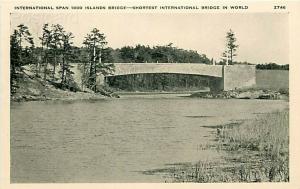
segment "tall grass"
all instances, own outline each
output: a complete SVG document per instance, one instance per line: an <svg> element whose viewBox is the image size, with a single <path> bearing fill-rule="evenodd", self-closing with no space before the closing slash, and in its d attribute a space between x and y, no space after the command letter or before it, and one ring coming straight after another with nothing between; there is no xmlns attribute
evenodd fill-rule
<svg viewBox="0 0 300 189"><path fill-rule="evenodd" d="M248 162L241 165L239 172L244 172L245 178L242 178L243 181L289 181L289 111L284 111L282 112L278 112L261 115L255 119L246 121L238 127L230 128L223 127L219 133L219 141L223 144L229 144L226 148L227 151L236 151L242 149L249 153L249 155L254 154L256 155L253 157L249 157ZM245 175L248 171L248 176ZM257 153L250 153L255 152Z"/></svg>
<svg viewBox="0 0 300 189"><path fill-rule="evenodd" d="M227 155L227 161L222 163L218 162L199 162L182 170L178 171L174 174L174 181L177 182L258 182L289 182L289 113L288 110L283 112L278 112L260 115L256 119L244 121L241 125L220 128L216 131L218 139L217 148L226 151Z"/></svg>
<svg viewBox="0 0 300 189"><path fill-rule="evenodd" d="M249 120L245 122L239 126L232 128L228 128L224 127L220 130L219 137L220 141L230 144L230 147L234 149L231 150L235 150L238 148L245 148L251 150L256 150L271 158L277 158L288 152L289 136L289 114L287 110L283 112L279 112L261 115L253 120Z"/></svg>

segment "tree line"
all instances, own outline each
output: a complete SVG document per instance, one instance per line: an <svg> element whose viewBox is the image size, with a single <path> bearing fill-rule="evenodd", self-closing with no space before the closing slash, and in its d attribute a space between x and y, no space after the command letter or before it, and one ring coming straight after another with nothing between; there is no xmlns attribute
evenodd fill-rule
<svg viewBox="0 0 300 189"><path fill-rule="evenodd" d="M112 62L137 63L154 63L152 62L159 63L198 63L211 64L211 59L207 58L205 54L200 54L196 51L192 50L186 50L176 47L175 48L171 42L170 44L161 46L155 46L153 47L141 45L137 45L134 47L130 46L126 46L119 49L111 49Z"/></svg>
<svg viewBox="0 0 300 189"><path fill-rule="evenodd" d="M30 32L28 27L20 23L10 36L10 56L11 62L10 66L11 78L11 88L13 93L18 84L18 78L26 65L30 65L35 75L36 76L53 83L62 88L70 88L75 86L71 63L79 59L83 66L81 70L83 74L82 80L84 85L97 93L97 76L101 74L105 75L113 72L114 68L114 64L104 64L102 58L106 55L105 51L106 45L105 35L95 28L85 36L83 43L83 47L79 48L74 46L73 43L74 36L71 32L65 31L62 25L56 24L50 25L45 23L42 28L42 34L39 38L40 47L36 47L31 33Z"/></svg>
<svg viewBox="0 0 300 189"><path fill-rule="evenodd" d="M283 65L279 65L275 63L268 63L264 64L258 64L256 65L256 69L265 70L289 70L289 64Z"/></svg>

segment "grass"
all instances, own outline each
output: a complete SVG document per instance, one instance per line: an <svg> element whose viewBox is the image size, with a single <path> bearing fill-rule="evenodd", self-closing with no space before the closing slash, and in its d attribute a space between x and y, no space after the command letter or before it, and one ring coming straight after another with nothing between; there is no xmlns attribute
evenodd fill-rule
<svg viewBox="0 0 300 189"><path fill-rule="evenodd" d="M232 146L247 148L251 150L257 150L265 152L269 155L275 156L279 156L279 152L288 150L288 128L289 120L288 122L289 114L287 110L283 112L279 112L260 115L255 119L246 121L238 127L230 128L224 127L220 130L219 137L222 141L228 142Z"/></svg>
<svg viewBox="0 0 300 189"><path fill-rule="evenodd" d="M240 180L245 181L279 181L289 181L289 115L289 111L284 111L282 112L278 112L260 115L255 119L246 121L238 127L230 128L223 127L219 133L219 140L221 144L228 144L225 149L228 151L234 151L243 150L247 153L256 152L254 157L248 157L248 163L243 164L238 171L242 174ZM251 162L252 160L256 161Z"/></svg>
<svg viewBox="0 0 300 189"><path fill-rule="evenodd" d="M228 127L226 126L216 128L217 142L215 147L226 152L225 161L220 162L200 161L195 164L187 164L173 169L172 174L172 182L199 182L203 183L224 182L289 182L289 113L287 109L286 111L258 115L256 119L251 120L247 120L240 124Z"/></svg>

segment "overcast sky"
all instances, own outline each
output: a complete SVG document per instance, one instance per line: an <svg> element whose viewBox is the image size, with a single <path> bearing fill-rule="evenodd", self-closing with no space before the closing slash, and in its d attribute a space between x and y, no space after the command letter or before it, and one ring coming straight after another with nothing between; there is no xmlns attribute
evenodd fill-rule
<svg viewBox="0 0 300 189"><path fill-rule="evenodd" d="M17 25L22 23L28 26L37 44L38 43L37 36L42 35L42 27L44 23L55 24L60 24L64 26L65 30L73 33L75 37L74 44L78 46L82 46L82 42L87 33L95 27L105 34L109 46L113 48L119 48L126 45L133 46L139 44L152 46L159 45L166 45L172 42L176 47L186 49L196 50L198 53L205 54L210 58L219 59L225 48L225 37L227 30L232 29L235 33L239 47L237 51L238 55L236 59L240 61L247 61L253 63L259 63L274 62L280 64L288 64L288 14L261 13L213 14L156 13L151 14L147 13L121 13L89 14L85 13L79 14L45 14L38 13L34 14L11 14L11 30L15 29Z"/></svg>

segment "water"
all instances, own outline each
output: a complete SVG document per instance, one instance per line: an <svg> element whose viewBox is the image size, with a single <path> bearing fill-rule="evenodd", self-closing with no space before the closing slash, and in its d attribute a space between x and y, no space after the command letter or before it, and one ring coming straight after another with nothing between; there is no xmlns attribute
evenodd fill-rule
<svg viewBox="0 0 300 189"><path fill-rule="evenodd" d="M202 150L199 146L212 142L215 136L215 129L200 126L220 125L233 122L237 120L250 119L260 113L265 113L283 109L288 107L288 101L240 100L196 99L177 97L173 95L162 95L154 97L140 95L138 96L125 96L120 99L109 99L94 101L79 101L29 102L12 104L11 109L11 181L31 183L42 182L165 182L165 176L156 174L152 175L143 174L144 171L162 168L168 164L186 162L195 162L202 160L216 161L222 159L222 154L212 150Z"/></svg>

